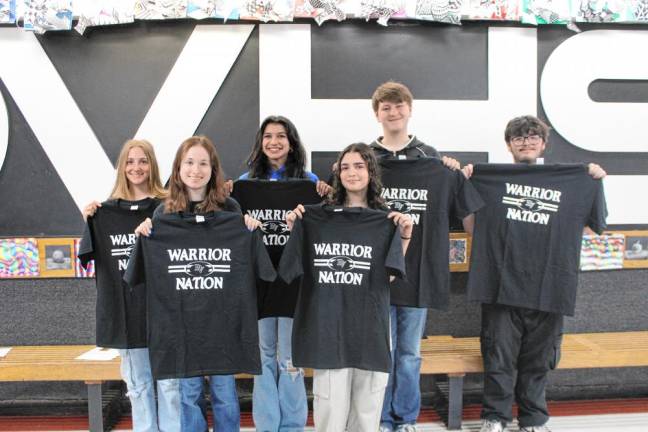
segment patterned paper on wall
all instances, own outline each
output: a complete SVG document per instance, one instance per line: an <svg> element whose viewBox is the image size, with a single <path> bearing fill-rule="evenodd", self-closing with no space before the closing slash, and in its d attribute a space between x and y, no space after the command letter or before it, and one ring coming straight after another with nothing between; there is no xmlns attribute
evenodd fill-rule
<svg viewBox="0 0 648 432"><path fill-rule="evenodd" d="M648 22L648 0L635 0L628 2L627 9L626 20L628 22L633 22L644 23Z"/></svg>
<svg viewBox="0 0 648 432"><path fill-rule="evenodd" d="M587 235L583 236L581 253L581 270L585 271L594 270L602 270L619 269L623 268L623 264L625 244L625 236L622 234L606 234L602 235Z"/></svg>
<svg viewBox="0 0 648 432"><path fill-rule="evenodd" d="M82 35L88 27L128 23L134 22L134 10L135 0L75 0L74 5L75 12L79 17L75 30Z"/></svg>
<svg viewBox="0 0 648 432"><path fill-rule="evenodd" d="M135 19L148 20L177 19L187 17L187 0L135 0L134 14Z"/></svg>
<svg viewBox="0 0 648 432"><path fill-rule="evenodd" d="M520 17L519 7L520 5L520 0L469 0L464 6L464 14L467 19L480 20L498 20L518 21Z"/></svg>
<svg viewBox="0 0 648 432"><path fill-rule="evenodd" d="M24 0L21 10L23 14L24 25L24 30L31 31L41 34L47 31L64 30L70 30L72 26L73 13L71 0Z"/></svg>
<svg viewBox="0 0 648 432"><path fill-rule="evenodd" d="M457 25L461 25L461 17L463 0L416 0L415 18L421 20L434 21Z"/></svg>
<svg viewBox="0 0 648 432"><path fill-rule="evenodd" d="M375 18L380 25L386 26L390 18L404 11L405 7L405 3L401 0L360 0L360 16L368 21Z"/></svg>
<svg viewBox="0 0 648 432"><path fill-rule="evenodd" d="M0 0L0 24L6 24L15 23L16 19L16 0Z"/></svg>
<svg viewBox="0 0 648 432"><path fill-rule="evenodd" d="M244 0L240 13L241 19L256 20L264 22L268 22L272 21L277 22L289 22L294 20L295 0Z"/></svg>
<svg viewBox="0 0 648 432"><path fill-rule="evenodd" d="M74 252L75 266L75 273L76 277L83 278L90 278L95 277L95 263L93 259L88 263L87 270L83 268L79 259L78 255L80 244L80 239L75 239L74 244L74 248L75 254Z"/></svg>
<svg viewBox="0 0 648 432"><path fill-rule="evenodd" d="M234 20L239 18L239 6L240 2L236 0L189 0L187 4L187 16L194 19L217 18L221 18L225 20Z"/></svg>
<svg viewBox="0 0 648 432"><path fill-rule="evenodd" d="M295 4L295 17L304 18L313 18L319 26L327 20L333 20L342 21L346 19L346 13L341 9L339 0L297 0Z"/></svg>
<svg viewBox="0 0 648 432"><path fill-rule="evenodd" d="M524 23L537 25L538 24L566 24L572 21L571 8L571 0L521 0L522 4L520 15L520 20Z"/></svg>
<svg viewBox="0 0 648 432"><path fill-rule="evenodd" d="M626 2L619 0L574 0L572 3L572 15L577 22L585 22L604 23L625 21L626 9Z"/></svg>
<svg viewBox="0 0 648 432"><path fill-rule="evenodd" d="M32 238L16 238L12 239L0 239L0 278L35 277L39 277L39 254L36 239Z"/></svg>

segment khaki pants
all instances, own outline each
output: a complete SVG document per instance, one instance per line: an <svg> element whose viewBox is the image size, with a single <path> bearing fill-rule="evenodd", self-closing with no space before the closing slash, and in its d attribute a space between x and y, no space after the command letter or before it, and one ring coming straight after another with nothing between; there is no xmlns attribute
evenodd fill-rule
<svg viewBox="0 0 648 432"><path fill-rule="evenodd" d="M347 430L351 432L375 432L379 429L381 412L385 390L388 380L388 374L383 372L368 371L354 368L346 368L342 369L315 369L313 377L313 389L314 399L313 404L315 428L317 432L343 432Z"/></svg>

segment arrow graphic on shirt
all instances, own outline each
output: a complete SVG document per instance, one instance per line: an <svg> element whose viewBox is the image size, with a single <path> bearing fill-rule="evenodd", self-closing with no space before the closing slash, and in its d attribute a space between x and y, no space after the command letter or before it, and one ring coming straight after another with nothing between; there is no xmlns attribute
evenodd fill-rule
<svg viewBox="0 0 648 432"><path fill-rule="evenodd" d="M542 210L557 212L558 210L558 205L548 203L532 198L515 198L507 196L502 197L502 203L516 206L523 209L535 212Z"/></svg>

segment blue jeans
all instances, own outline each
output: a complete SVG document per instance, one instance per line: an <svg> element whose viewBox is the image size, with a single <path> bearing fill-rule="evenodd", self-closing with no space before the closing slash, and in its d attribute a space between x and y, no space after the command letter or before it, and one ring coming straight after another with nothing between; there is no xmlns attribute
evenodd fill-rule
<svg viewBox="0 0 648 432"><path fill-rule="evenodd" d="M240 428L240 410L234 375L213 375L208 377L209 381L210 396L214 421L214 432L238 432ZM182 432L203 432L208 430L206 415L207 409L203 391L204 377L180 378Z"/></svg>
<svg viewBox="0 0 648 432"><path fill-rule="evenodd" d="M418 308L395 306L390 306L390 315L392 368L390 372L389 379L385 394L381 418L381 425L391 428L395 428L402 424L415 424L419 414L421 401L419 378L420 374L421 358L420 354L421 340L424 334L427 314L427 308Z"/></svg>
<svg viewBox="0 0 648 432"><path fill-rule="evenodd" d="M156 405L156 401L149 357L149 352L147 348L138 348L136 349L123 349L119 350L121 358L121 375L127 386L127 395L131 403L133 430L137 432L151 432L164 431L175 432L180 431L180 396L179 381L175 379L157 380L157 387L158 396Z"/></svg>
<svg viewBox="0 0 648 432"><path fill-rule="evenodd" d="M253 419L258 432L296 432L303 431L306 424L308 409L303 370L292 367L291 347L293 318L276 317L260 319L258 323L262 369L262 375L254 376L253 401Z"/></svg>

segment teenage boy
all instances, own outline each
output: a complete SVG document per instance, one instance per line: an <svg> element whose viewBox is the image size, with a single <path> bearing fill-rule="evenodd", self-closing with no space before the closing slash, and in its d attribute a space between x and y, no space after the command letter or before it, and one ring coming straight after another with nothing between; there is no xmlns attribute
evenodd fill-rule
<svg viewBox="0 0 648 432"><path fill-rule="evenodd" d="M551 277L550 272L566 271L562 269L547 270L548 264L546 257L564 253L570 243L571 235L558 239L558 245L553 238L561 227L555 225L554 229L544 230L537 225L530 231L533 235L534 250L529 250L526 256L514 256L505 259L500 269L488 268L485 262L471 269L468 285L468 299L481 302L482 315L481 346L484 363L484 387L481 432L503 432L512 420L512 405L514 398L518 406L519 432L548 432L547 422L549 418L545 394L546 379L549 371L557 366L563 329L563 315L573 315L576 285L575 278ZM548 126L534 116L521 116L511 120L505 128L505 142L516 164L536 165L544 153L549 132ZM606 208L601 186L594 203L582 211L593 228L599 231L605 226ZM477 233L473 239L473 265L479 258L476 254L477 242L492 240L488 247L494 257L499 243L498 233L492 230L487 233ZM588 164L588 174L595 179L605 178L606 172L597 164ZM506 243L511 247L510 255L516 255L512 238L520 233L512 227L507 233ZM516 284L513 278L521 271L525 273L524 283ZM472 164L463 168L465 177L471 177L473 172ZM573 275L577 273L577 257L572 257ZM559 206L576 205L563 198ZM477 174L472 184L479 190L480 184ZM490 216L480 213L480 224ZM555 209L550 217L559 217L557 204ZM515 177L508 176L503 181L516 182ZM580 230L575 241L578 255ZM569 260L564 260L561 267L569 267ZM561 175L558 167L552 176ZM557 187L569 188L568 184L564 183ZM495 182L491 173L489 184ZM586 194L584 188L576 194ZM542 201L530 199L529 203Z"/></svg>
<svg viewBox="0 0 648 432"><path fill-rule="evenodd" d="M419 414L421 401L419 381L421 360L420 352L421 340L424 335L427 312L426 307L408 307L391 304L390 311L392 342L392 367L383 404L380 432L409 432L416 431L415 423ZM380 85L375 91L372 97L372 106L376 117L383 129L383 134L370 145L378 158L408 159L419 158L440 158L445 166L452 169L459 169L459 163L452 158L442 157L436 149L423 143L415 136L408 133L408 124L412 114L413 95L408 88L400 83L389 81Z"/></svg>

